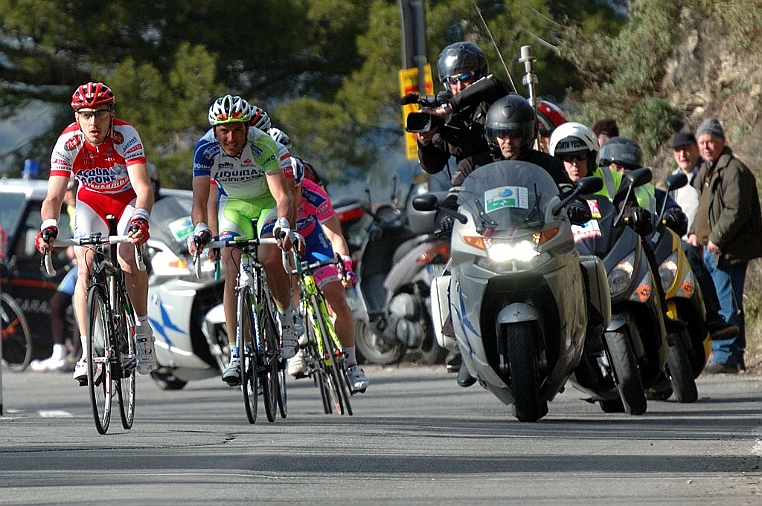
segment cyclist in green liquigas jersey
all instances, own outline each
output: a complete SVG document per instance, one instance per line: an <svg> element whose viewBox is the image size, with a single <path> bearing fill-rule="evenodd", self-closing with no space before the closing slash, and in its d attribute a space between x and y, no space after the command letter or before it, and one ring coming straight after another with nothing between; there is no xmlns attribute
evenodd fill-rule
<svg viewBox="0 0 762 506"><path fill-rule="evenodd" d="M289 278L282 266L280 249L291 250L293 237L292 224L295 220L293 185L286 180L294 174L285 174L279 165L279 152L275 142L266 134L254 138L248 134L254 108L238 96L227 95L216 100L209 109L208 121L213 128L197 142L194 153L192 221L195 227L194 236L189 243L190 253L196 254L196 244L203 245L211 241L212 235L209 225L208 203L212 178L218 190L217 221L220 240L229 240L238 236L255 237L250 220L257 219L259 230L268 221L277 220L272 233L261 236L279 238L279 248L265 244L259 248L259 258L266 272L268 283L279 312L283 358L291 358L295 353L297 338L295 332L296 312L291 303ZM223 248L221 254L225 269L225 284L223 303L227 328L236 329L236 276L240 252L234 248ZM240 383L240 361L238 347L231 341L231 360L221 378L229 384ZM235 340L235 332L230 331L231 340Z"/></svg>

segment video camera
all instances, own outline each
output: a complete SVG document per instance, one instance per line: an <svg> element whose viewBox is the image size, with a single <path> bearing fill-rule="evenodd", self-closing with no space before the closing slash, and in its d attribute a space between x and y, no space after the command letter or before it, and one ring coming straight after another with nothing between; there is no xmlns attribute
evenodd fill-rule
<svg viewBox="0 0 762 506"><path fill-rule="evenodd" d="M422 111L408 113L406 124L406 131L413 133L426 133L435 128L445 125L445 120L441 118ZM435 95L426 95L422 96L417 93L409 93L400 98L400 105L419 104L424 108L435 108L447 103L452 96L451 92L443 91Z"/></svg>

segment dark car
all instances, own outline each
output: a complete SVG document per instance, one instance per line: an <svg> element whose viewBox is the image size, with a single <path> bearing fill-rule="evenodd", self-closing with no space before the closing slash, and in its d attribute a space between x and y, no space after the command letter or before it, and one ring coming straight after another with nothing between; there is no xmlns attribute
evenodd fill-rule
<svg viewBox="0 0 762 506"><path fill-rule="evenodd" d="M50 311L48 302L70 266L65 250L57 250L53 259L57 274L52 278L48 277L41 268L41 254L36 250L34 242L41 225L41 205L47 193L47 180L0 179L0 226L5 232L7 238L0 267L0 290L12 296L24 312L33 337L33 359L44 358L50 355L52 348L52 340L50 334ZM68 213L62 209L59 227L59 238L70 238L73 232Z"/></svg>

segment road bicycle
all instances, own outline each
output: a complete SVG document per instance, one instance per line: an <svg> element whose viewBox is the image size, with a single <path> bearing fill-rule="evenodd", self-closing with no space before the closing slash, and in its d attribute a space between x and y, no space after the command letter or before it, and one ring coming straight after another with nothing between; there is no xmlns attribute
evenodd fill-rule
<svg viewBox="0 0 762 506"><path fill-rule="evenodd" d="M300 288L300 311L305 323L306 343L304 350L306 365L306 376L311 377L320 391L325 413L330 414L335 410L337 414L353 414L350 401L351 392L344 352L330 316L324 296L317 286L312 272L329 265L338 265L343 274L343 263L339 257L314 262L302 261L296 252L293 252L294 269L290 270L291 274L298 276Z"/></svg>
<svg viewBox="0 0 762 506"><path fill-rule="evenodd" d="M22 310L12 297L3 292L0 296L0 314L2 337L2 365L12 372L21 372L25 370L31 361L32 353L32 341L28 323Z"/></svg>
<svg viewBox="0 0 762 506"><path fill-rule="evenodd" d="M251 424L257 421L258 395L262 395L266 415L269 422L274 422L278 411L283 419L287 416L287 399L285 361L281 358L279 345L280 339L275 319L275 305L268 288L264 268L258 258L258 249L260 245L277 245L276 238L262 238L248 239L244 237L237 237L231 240L212 241L206 245L212 248L220 248L229 247L238 249L241 253L238 267L236 288L236 342L241 360L241 383L247 417ZM200 277L200 248L195 258L196 274ZM253 229L257 230L256 221L252 221Z"/></svg>
<svg viewBox="0 0 762 506"><path fill-rule="evenodd" d="M87 379L79 384L88 387L96 428L100 434L105 434L109 427L112 409L112 398L116 395L123 428L129 429L133 426L135 407L135 378L136 374L135 317L133 306L126 289L124 273L118 261L116 244L131 243L130 237L116 235L116 218L112 215L107 215L110 233L108 237L103 237L101 233L94 233L86 237L57 242L55 247L72 245L86 247L93 256L92 283L87 292L87 305L88 309L86 350L87 364ZM44 268L50 276L55 275L49 252L43 255ZM135 244L136 263L140 270L145 270L141 247Z"/></svg>

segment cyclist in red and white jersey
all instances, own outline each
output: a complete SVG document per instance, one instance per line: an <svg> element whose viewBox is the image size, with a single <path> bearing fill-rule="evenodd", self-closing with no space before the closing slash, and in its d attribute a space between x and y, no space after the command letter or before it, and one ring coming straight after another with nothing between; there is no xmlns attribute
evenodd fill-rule
<svg viewBox="0 0 762 506"><path fill-rule="evenodd" d="M114 215L118 221L117 233L132 236L133 243L144 244L149 238L149 216L153 203L153 194L143 144L139 135L132 125L115 117L115 99L112 90L102 82L90 82L78 87L72 95L71 105L75 112L75 122L69 125L58 138L51 156L51 166L47 196L41 207L42 227L35 243L41 252L54 244L62 204L71 175L80 183L77 194L74 238L84 237L96 232L109 236L107 215ZM126 287L136 312L137 369L140 374L148 374L155 367L154 338L147 316L148 274L137 269L133 245L123 244L118 247L119 260L126 276ZM76 246L75 251L80 269L73 300L82 340L86 339L87 306L86 293L91 281L88 274L92 272L93 255L86 255L86 248ZM87 347L83 342L83 355L75 367L74 378L81 381L86 377Z"/></svg>

